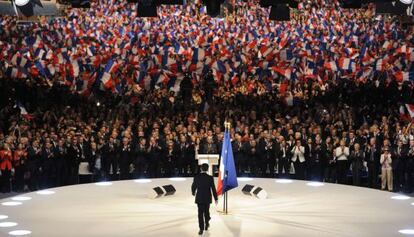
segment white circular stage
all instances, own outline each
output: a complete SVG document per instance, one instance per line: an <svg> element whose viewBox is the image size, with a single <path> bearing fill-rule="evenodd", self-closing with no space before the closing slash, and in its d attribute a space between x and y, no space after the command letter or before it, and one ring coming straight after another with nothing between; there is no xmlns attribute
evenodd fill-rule
<svg viewBox="0 0 414 237"><path fill-rule="evenodd" d="M184 179L162 179L127 181L72 186L47 190L0 200L0 236L12 236L17 235L28 236L51 237L103 236L107 237L168 236L196 236L198 231L197 209L190 191L192 178ZM230 215L222 215L215 211L222 208L211 205L211 228L202 236L305 236L309 237L314 236L378 237L407 236L414 233L414 199L392 193L356 187L330 184L312 183L301 181L266 179L246 179L240 178L238 188L229 192L229 205ZM147 194L154 186L172 184L178 189L174 196L151 199L147 198ZM262 200L242 194L241 189L246 184L253 184L264 188L268 194L268 199Z"/></svg>

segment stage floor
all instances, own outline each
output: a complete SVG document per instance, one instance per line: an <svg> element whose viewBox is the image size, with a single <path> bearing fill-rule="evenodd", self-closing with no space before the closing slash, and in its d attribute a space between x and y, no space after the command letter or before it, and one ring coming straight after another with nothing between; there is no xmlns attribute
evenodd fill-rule
<svg viewBox="0 0 414 237"><path fill-rule="evenodd" d="M239 188L229 192L229 203L230 215L222 215L217 212L222 207L211 205L211 229L202 236L253 236L320 237L324 236L335 237L380 237L405 236L400 230L414 229L414 202L411 198L392 193L343 185L312 183L312 185L304 181L289 181L270 179L239 179ZM198 236L197 208L190 190L192 177L184 180L154 179L150 182L122 181L102 185L90 184L51 189L54 193L48 195L32 193L0 200L0 226L5 222L14 222L17 226L7 227L0 227L0 236L10 236L10 232L19 234L25 232L11 232L17 230L27 230L32 233L27 236L52 237L88 237L103 236L107 237L168 236L178 237L185 236ZM147 194L153 186L172 184L178 189L174 196L152 199L147 199ZM241 189L246 184L253 184L264 188L268 194L268 199L262 200L242 194ZM9 218L1 219L3 214ZM21 197L30 197L29 201ZM396 197L404 200L391 199Z"/></svg>

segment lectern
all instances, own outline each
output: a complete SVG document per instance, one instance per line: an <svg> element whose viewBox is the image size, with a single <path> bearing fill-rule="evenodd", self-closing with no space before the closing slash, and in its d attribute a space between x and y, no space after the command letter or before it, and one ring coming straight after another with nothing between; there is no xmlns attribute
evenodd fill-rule
<svg viewBox="0 0 414 237"><path fill-rule="evenodd" d="M196 154L196 158L198 161L198 165L206 164L210 165L209 166L208 174L212 176L213 176L213 165L218 165L219 157L219 155L217 154Z"/></svg>

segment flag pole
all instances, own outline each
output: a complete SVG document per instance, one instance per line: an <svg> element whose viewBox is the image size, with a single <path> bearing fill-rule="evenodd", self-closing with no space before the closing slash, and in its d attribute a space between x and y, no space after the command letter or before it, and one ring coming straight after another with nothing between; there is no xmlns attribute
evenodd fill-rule
<svg viewBox="0 0 414 237"><path fill-rule="evenodd" d="M224 196L223 201L224 201L223 206L223 211L226 216L228 213L228 193L226 190L223 195ZM226 121L225 120L224 126L225 124L225 132L229 132L231 123ZM225 175L224 179L226 180L225 183L227 183L228 173L228 171L225 171ZM231 144L230 145L231 147Z"/></svg>

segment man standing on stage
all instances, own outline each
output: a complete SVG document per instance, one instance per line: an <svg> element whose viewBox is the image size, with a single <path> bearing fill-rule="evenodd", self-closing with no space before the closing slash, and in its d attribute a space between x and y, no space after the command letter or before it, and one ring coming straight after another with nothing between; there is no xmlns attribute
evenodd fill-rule
<svg viewBox="0 0 414 237"><path fill-rule="evenodd" d="M200 174L196 175L193 182L191 189L192 189L192 195L195 196L195 203L197 203L198 209L199 230L199 235L202 235L204 230L208 230L209 226L210 215L209 210L211 202L212 204L212 199L211 195L213 195L215 200L216 206L218 202L218 199L213 177L207 174L208 168L209 168L208 164L201 164L201 170Z"/></svg>

